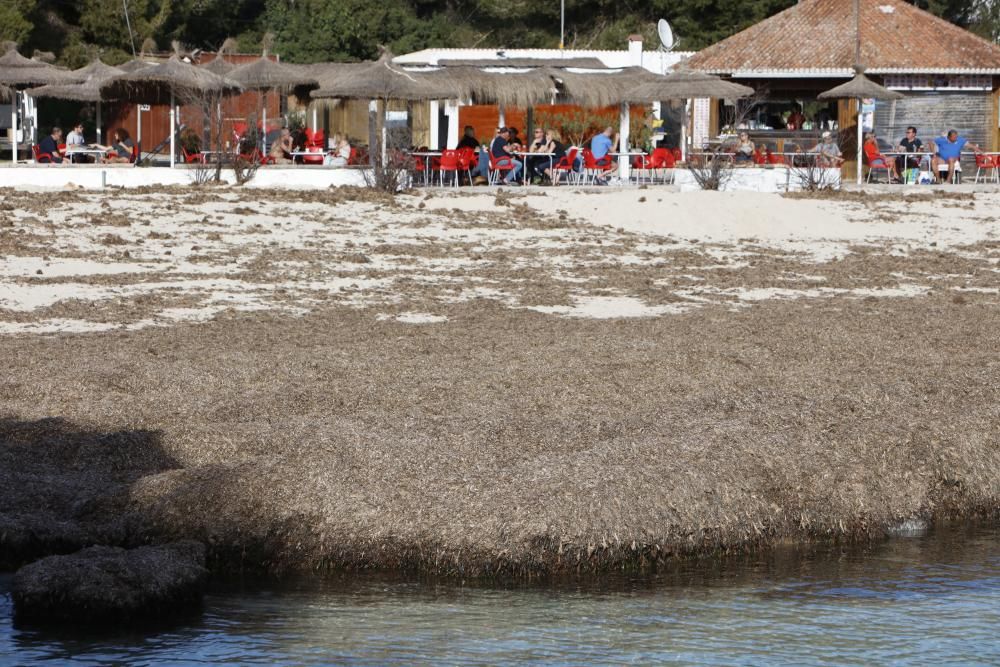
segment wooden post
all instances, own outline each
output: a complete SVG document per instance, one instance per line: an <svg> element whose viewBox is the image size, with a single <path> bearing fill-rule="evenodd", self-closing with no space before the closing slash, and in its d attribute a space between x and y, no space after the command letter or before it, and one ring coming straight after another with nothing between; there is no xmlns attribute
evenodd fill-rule
<svg viewBox="0 0 1000 667"><path fill-rule="evenodd" d="M860 167L857 163L856 150L858 126L858 103L856 99L838 100L838 143L845 161L842 167L842 182L857 178Z"/></svg>

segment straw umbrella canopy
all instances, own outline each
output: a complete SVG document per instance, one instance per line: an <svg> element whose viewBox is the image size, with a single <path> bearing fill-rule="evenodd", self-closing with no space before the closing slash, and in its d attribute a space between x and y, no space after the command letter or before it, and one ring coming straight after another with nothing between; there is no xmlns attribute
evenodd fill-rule
<svg viewBox="0 0 1000 667"><path fill-rule="evenodd" d="M735 99L752 96L755 91L750 87L724 80L716 76L679 67L666 76L653 75L652 79L627 92L625 100L635 103L649 103L667 100L696 99L700 98Z"/></svg>
<svg viewBox="0 0 1000 667"><path fill-rule="evenodd" d="M85 77L81 83L52 84L28 90L28 94L34 97L44 97L74 101L96 103L97 139L98 143L102 143L102 129L101 102L109 98L102 94L101 85L112 77L123 74L122 70L104 63L98 59L88 65L72 72L74 76Z"/></svg>
<svg viewBox="0 0 1000 667"><path fill-rule="evenodd" d="M157 104L170 103L171 128L170 140L171 148L171 168L175 163L176 117L175 98L187 101L202 101L208 96L222 96L240 93L243 89L238 83L202 68L181 61L174 56L165 62L113 77L101 86L102 93L115 98L128 99L137 103Z"/></svg>
<svg viewBox="0 0 1000 667"><path fill-rule="evenodd" d="M821 93L817 97L821 100L830 100L856 98L865 99L896 100L902 99L904 95L896 91L892 91L869 79L865 74L863 66L855 66L855 76L848 82Z"/></svg>
<svg viewBox="0 0 1000 667"><path fill-rule="evenodd" d="M39 61L26 58L13 49L9 49L0 59L0 83L9 87L18 88L68 82L72 81L76 78L70 72Z"/></svg>
<svg viewBox="0 0 1000 667"><path fill-rule="evenodd" d="M228 73L228 77L241 85L244 89L261 91L263 98L262 122L264 130L263 151L267 153L267 111L266 102L267 94L272 91L283 93L298 91L297 97L301 98L305 97L308 90L318 88L320 84L317 78L302 71L289 68L268 58L265 53L262 57L250 63L236 67Z"/></svg>
<svg viewBox="0 0 1000 667"><path fill-rule="evenodd" d="M225 60L223 54L219 53L212 60L205 64L200 65L198 66L220 76L226 77L237 66Z"/></svg>
<svg viewBox="0 0 1000 667"><path fill-rule="evenodd" d="M27 87L67 82L74 80L70 73L42 62L26 58L17 52L15 48L10 48L0 59L0 85L9 89L21 89ZM11 126L13 130L15 139L12 143L12 160L15 165L17 160L18 143L16 139L18 124L18 109L17 96L13 96L13 102L11 106Z"/></svg>
<svg viewBox="0 0 1000 667"><path fill-rule="evenodd" d="M424 101L458 98L462 96L462 90L455 82L429 72L413 72L393 63L391 54L385 53L379 60L341 70L311 94L313 98L327 98L381 100Z"/></svg>
<svg viewBox="0 0 1000 667"><path fill-rule="evenodd" d="M564 97L579 105L594 107L603 107L628 101L628 93L638 87L661 77L639 66L620 69L591 69L583 70L578 68L551 70L550 74L557 83Z"/></svg>
<svg viewBox="0 0 1000 667"><path fill-rule="evenodd" d="M130 73L158 64L157 63L146 61L138 58L116 66L118 69L125 73Z"/></svg>
<svg viewBox="0 0 1000 667"><path fill-rule="evenodd" d="M864 73L864 67L859 64L855 64L855 76L849 81L819 94L817 98L821 100L852 99L858 99L857 131L857 173L856 177L857 183L861 184L863 142L862 133L862 99L898 100L904 97L901 93L887 89L868 78Z"/></svg>
<svg viewBox="0 0 1000 667"><path fill-rule="evenodd" d="M502 107L529 107L533 105L550 103L558 92L554 81L549 71L541 68L514 68L506 65L492 66L481 64L477 66L451 66L426 72L426 76L430 77L454 88L463 99L470 99L477 103L486 104L496 104Z"/></svg>
<svg viewBox="0 0 1000 667"><path fill-rule="evenodd" d="M365 65L343 69L327 80L324 85L312 93L313 98L321 99L328 98L374 100L381 109L376 112L374 140L381 144L381 151L370 151L372 161L379 152L384 164L386 159L385 122L388 100L398 100L410 102L461 98L462 91L453 80L429 73L407 71L402 67L392 62L392 56L387 50L378 60Z"/></svg>

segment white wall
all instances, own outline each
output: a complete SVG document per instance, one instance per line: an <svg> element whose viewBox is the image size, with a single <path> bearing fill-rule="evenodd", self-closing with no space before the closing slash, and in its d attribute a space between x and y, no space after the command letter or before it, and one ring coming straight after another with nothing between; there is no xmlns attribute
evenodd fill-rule
<svg viewBox="0 0 1000 667"><path fill-rule="evenodd" d="M64 188L72 185L92 189L99 189L103 187L136 187L156 185L169 186L191 186L194 169L145 168L104 166L21 165L23 166L0 168L0 186L20 188ZM254 179L244 187L251 188L324 189L333 186L365 186L363 170L351 168L331 168L300 166L289 167L267 166L259 169ZM232 171L223 170L223 179L229 183L233 182Z"/></svg>

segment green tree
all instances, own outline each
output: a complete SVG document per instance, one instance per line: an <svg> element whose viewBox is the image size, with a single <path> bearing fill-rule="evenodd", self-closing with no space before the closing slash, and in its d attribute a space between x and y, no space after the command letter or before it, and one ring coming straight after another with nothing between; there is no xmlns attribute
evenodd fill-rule
<svg viewBox="0 0 1000 667"><path fill-rule="evenodd" d="M34 26L28 18L35 6L35 0L3 0L0 4L0 41L10 41L21 44L26 41Z"/></svg>

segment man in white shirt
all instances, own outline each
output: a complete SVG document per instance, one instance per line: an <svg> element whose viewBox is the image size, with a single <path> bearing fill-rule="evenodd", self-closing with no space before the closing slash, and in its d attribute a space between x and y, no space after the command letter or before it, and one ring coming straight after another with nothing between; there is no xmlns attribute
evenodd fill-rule
<svg viewBox="0 0 1000 667"><path fill-rule="evenodd" d="M71 155L76 149L85 147L86 143L84 137L84 128L82 123L77 123L66 137L66 152L71 158L72 162L81 162L86 161L86 156L82 155L75 156Z"/></svg>

